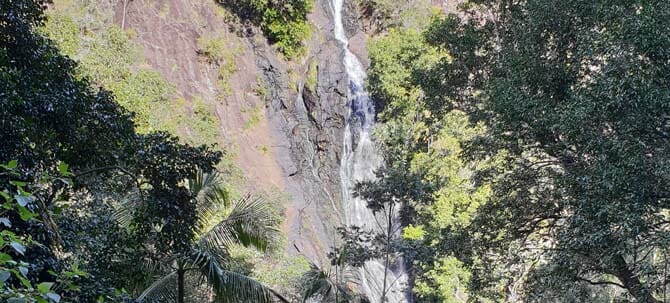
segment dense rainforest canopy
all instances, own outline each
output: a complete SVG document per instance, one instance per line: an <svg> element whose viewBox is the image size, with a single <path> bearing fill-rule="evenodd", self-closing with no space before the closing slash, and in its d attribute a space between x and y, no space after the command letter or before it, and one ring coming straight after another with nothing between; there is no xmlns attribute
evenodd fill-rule
<svg viewBox="0 0 670 303"><path fill-rule="evenodd" d="M164 99L172 88L156 72L132 69L127 36L113 26L92 40L99 46L74 59L80 48L72 20L58 14L46 15L46 0L0 0L0 288L1 302L291 302L367 302L357 286L356 269L376 258L403 262L410 278L406 293L415 302L668 302L670 225L670 2L659 0L473 0L462 3L456 13L448 14L409 3L381 0L355 1L375 32L368 46L370 61L366 86L379 111L374 135L384 160L375 180L357 183L354 194L367 200L369 209L393 222L397 213L400 229L366 230L358 226L340 226L327 264L307 263L292 287L278 290L254 278L237 252L248 248L272 255L282 244L280 211L260 196L234 194L219 171L227 155L218 146L180 139L153 120L150 103ZM309 1L219 1L241 20L259 28L286 58L300 58L310 30L306 17L315 4ZM223 44L203 38L201 53L218 65L227 59L219 54ZM207 130L209 116L203 114L195 125ZM116 65L103 60L113 57L126 63Z"/></svg>
<svg viewBox="0 0 670 303"><path fill-rule="evenodd" d="M90 82L76 74L76 63L64 55L36 30L44 21L44 3L37 1L3 1L0 10L2 17L1 25L2 114L2 190L3 196L0 282L3 288L0 298L5 302L96 302L124 300L148 287L137 300L146 301L173 295L170 291L157 289L179 284L179 301L183 303L185 272L199 269L221 300L231 300L231 290L240 298L248 298L256 302L272 301L275 296L264 286L240 274L226 271L222 264L227 256L225 247L236 243L267 249L275 236L277 223L276 214L260 199L247 198L233 203L215 176L201 173L212 171L223 155L208 146L191 146L182 143L174 136L160 132L141 134L136 131L132 113L120 106L109 91L93 88ZM166 276L150 286L151 278L161 275Z"/></svg>
<svg viewBox="0 0 670 303"><path fill-rule="evenodd" d="M380 181L361 187L369 199L404 203L405 237L411 243L405 255L415 260L415 291L427 301L461 301L467 291L473 301L578 302L615 301L659 302L666 300L668 219L668 100L669 36L666 31L670 9L666 1L468 1L458 15L439 17L421 34L411 30L396 30L372 45L371 92L385 105L385 126L379 131L388 164L380 173Z"/></svg>

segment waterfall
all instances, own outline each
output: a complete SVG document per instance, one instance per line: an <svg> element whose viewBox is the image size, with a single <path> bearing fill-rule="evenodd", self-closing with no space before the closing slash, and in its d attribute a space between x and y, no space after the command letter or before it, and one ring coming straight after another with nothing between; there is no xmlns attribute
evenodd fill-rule
<svg viewBox="0 0 670 303"><path fill-rule="evenodd" d="M375 179L374 171L382 165L382 159L377 151L370 134L375 124L375 112L374 105L365 89L365 71L361 63L357 58L348 48L348 39L344 30L342 13L345 0L331 0L334 20L334 36L342 45L344 52L344 58L343 63L349 79L349 85L348 96L350 104L349 115L344 132L343 153L340 171L342 183L342 189L344 216L344 222L347 226L356 225L367 229L378 230L385 227L378 224L373 214L367 207L366 201L352 196L351 188L359 181ZM384 263L380 260L370 260L360 271L360 290L369 298L372 303L380 303L384 284ZM407 283L407 276L400 261L390 266L387 278L387 302L394 303L401 303L408 302L407 296L404 290Z"/></svg>

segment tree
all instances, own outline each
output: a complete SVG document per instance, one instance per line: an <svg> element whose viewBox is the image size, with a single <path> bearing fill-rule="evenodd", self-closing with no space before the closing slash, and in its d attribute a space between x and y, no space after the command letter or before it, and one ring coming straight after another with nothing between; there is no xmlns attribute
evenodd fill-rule
<svg viewBox="0 0 670 303"><path fill-rule="evenodd" d="M380 302L389 302L389 295L393 290L404 289L405 285L399 285L400 281L393 275L392 268L402 262L397 247L397 236L402 227L397 217L404 201L396 195L397 191L403 189L396 187L392 189L387 182L363 181L357 184L354 190L354 195L367 201L367 207L374 213L376 225L374 231L361 232L354 226L353 233L344 233L344 239L352 238L357 242L357 246L364 246L358 251L364 251L368 260L361 260L360 265L363 271L369 269L365 262L380 258L383 271L382 286L376 285L374 290L379 297ZM383 181L388 181L393 179L381 177ZM371 234L368 238L361 235L366 233ZM382 176L378 170L377 175Z"/></svg>
<svg viewBox="0 0 670 303"><path fill-rule="evenodd" d="M172 224L161 233L152 229L164 222L188 223L194 220L192 207L182 202L190 200L189 192L180 181L194 177L199 169L210 171L223 155L208 146L191 146L180 143L178 139L165 133L137 134L132 114L117 103L113 95L104 89L94 88L86 78L76 75L77 63L62 54L35 29L44 23L45 1L18 0L14 1L0 1L0 65L0 142L0 163L7 163L14 159L18 164L15 179L26 185L23 190L32 193L33 201L27 207L38 215L39 220L13 220L13 229L23 236L37 238L42 245L27 248L31 255L31 283L51 276L49 270L58 272L76 261L98 276L84 278L76 284L84 290L72 300L90 302L113 291L116 282L127 283L139 277L123 272L115 272L113 266L104 262L129 251L135 254L165 254L185 243L166 241L180 238L175 235L188 235L193 231L180 228L189 224ZM106 250L92 247L97 239L82 231L101 222L113 227L107 217L100 220L92 216L86 224L77 225L84 219L74 211L66 210L68 204L83 206L89 203L98 208L104 201L127 194L128 187L140 193L147 204L141 212L143 220L137 222L135 239L126 238L109 245L115 249ZM60 181L46 183L38 182L46 176L57 176L63 171L72 172L72 183ZM4 176L0 176L0 191L14 191ZM89 257L96 252L104 252L103 256ZM111 239L101 232L99 239Z"/></svg>
<svg viewBox="0 0 670 303"><path fill-rule="evenodd" d="M304 52L303 41L309 38L310 34L310 27L307 21L307 16L311 11L314 5L312 0L246 0L240 1L222 0L218 0L219 3L237 15L237 17L244 21L260 27L271 43L275 44L280 52L286 57L290 58L300 55Z"/></svg>
<svg viewBox="0 0 670 303"><path fill-rule="evenodd" d="M24 260L30 262L28 280L34 284L40 281L54 281L49 271L61 272L70 266L70 260L65 259L57 219L55 201L67 198L77 187L60 180L52 182L40 182L47 176L60 176L62 171L72 171L91 166L103 166L123 158L120 152L133 137L133 123L130 114L114 103L113 98L104 91L94 91L85 80L78 79L72 74L76 64L64 56L34 29L44 21L44 1L0 1L0 60L0 126L0 162L6 163L13 159L17 165L13 178L25 185L22 190L32 193L33 200L22 206L37 215L35 220L12 220L12 230L23 237L36 239L26 249L29 254ZM1 176L0 191L9 192L14 191L6 176ZM82 294L66 294L64 298L76 300L82 298Z"/></svg>
<svg viewBox="0 0 670 303"><path fill-rule="evenodd" d="M326 303L343 303L347 302L364 303L369 302L368 298L361 294L354 291L353 287L357 285L360 286L360 280L357 272L370 257L370 248L361 246L359 238L352 238L346 239L346 235L362 235L359 233L350 233L347 229L340 228L339 230L342 237L345 237L342 244L329 253L330 264L326 266L320 266L313 262L310 262L310 269L302 275L302 279L303 283L302 302L311 302L316 301ZM296 246L296 250L300 253L300 249Z"/></svg>
<svg viewBox="0 0 670 303"><path fill-rule="evenodd" d="M41 266L31 257L41 244L32 238L23 230L13 227L25 223L30 223L40 220L40 216L31 210L33 203L36 199L31 193L24 190L29 184L15 179L21 175L17 173L18 161L12 160L5 164L0 164L0 180L4 190L0 192L1 201L0 220L2 227L0 234L0 298L4 302L53 302L58 303L63 297L67 300L76 298L77 286L74 282L77 278L88 275L80 270L74 264L70 270L64 270L59 273L55 273L56 268L47 268L52 272L50 277L36 277L34 271ZM54 182L61 182L72 183L68 178L71 174L66 167L61 165L61 173L55 177L45 175L38 181L43 184Z"/></svg>
<svg viewBox="0 0 670 303"><path fill-rule="evenodd" d="M277 241L279 233L277 217L263 199L247 196L231 204L228 193L224 188L217 174L207 174L199 173L196 177L188 181L191 203L195 208L196 220L193 227L195 231L188 239L178 240L189 244L184 250L176 250L170 255L165 255L156 269L161 276L137 297L137 302L152 302L169 300L184 303L186 296L185 282L188 277L197 277L199 281L206 281L216 295L216 302L272 302L276 299L287 302L281 295L248 277L225 269L230 257L229 250L232 245L252 246L262 250L267 250ZM135 210L143 207L141 200L129 201L118 214L119 218L126 222L130 221Z"/></svg>
<svg viewBox="0 0 670 303"><path fill-rule="evenodd" d="M467 300L470 271L461 261L467 257L468 236L464 231L468 227L481 204L486 201L489 190L487 186L474 186L470 180L471 172L478 164L463 158L463 143L482 132L481 127L472 124L465 113L458 111L446 111L434 114L428 106L424 90L422 74L443 60L451 60L448 52L428 44L424 36L419 31L394 29L386 36L374 39L370 45L371 63L368 80L369 90L379 106L384 108L379 117L384 123L377 127L375 135L385 159L385 165L377 173L377 180L359 185L358 189L364 197L378 205L397 203L401 208L402 238L393 244L395 250L402 253L411 277L411 283L415 302L461 302Z"/></svg>
<svg viewBox="0 0 670 303"><path fill-rule="evenodd" d="M670 69L670 36L663 30L669 26L670 4L666 1L540 1L479 0L466 4L461 17L451 15L435 23L425 35L435 47L449 51L453 57L420 74L428 106L433 114L447 112L455 107L465 111L474 121L486 124L486 132L468 144L467 153L475 159L499 158L497 165L478 170L477 179L492 182L492 197L480 209L471 228L473 255L473 289L487 297L502 297L502 293L491 290L496 285L506 285L508 300L541 301L564 300L571 290L584 285L623 290L624 299L640 302L666 301L667 271L669 184L668 166L670 99L670 84L667 74Z"/></svg>

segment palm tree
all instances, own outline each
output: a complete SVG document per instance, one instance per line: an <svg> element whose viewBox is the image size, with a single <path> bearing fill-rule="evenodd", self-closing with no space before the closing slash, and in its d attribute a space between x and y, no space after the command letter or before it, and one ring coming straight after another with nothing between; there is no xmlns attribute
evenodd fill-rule
<svg viewBox="0 0 670 303"><path fill-rule="evenodd" d="M241 245L266 251L277 241L280 234L278 228L278 218L264 199L248 195L231 204L229 196L216 173L208 174L198 173L195 179L188 180L188 187L195 202L197 221L196 232L190 241L190 251L178 253L168 258L158 266L163 274L141 293L136 302L172 302L185 303L185 282L187 278L205 283L214 292L214 302L256 302L260 303L271 302L288 302L279 293L244 275L225 269L230 259L229 249L233 245ZM132 212L127 204L116 214L123 222L128 222Z"/></svg>
<svg viewBox="0 0 670 303"><path fill-rule="evenodd" d="M310 260L310 270L303 274L302 278L303 284L303 303L313 302L328 303L369 303L368 299L363 295L355 292L354 290L359 284L357 268L350 266L345 262L347 254L345 249L337 256L333 257L330 266L325 267L321 267ZM299 254L301 253L299 248L294 245Z"/></svg>
<svg viewBox="0 0 670 303"><path fill-rule="evenodd" d="M349 271L339 272L343 269L334 266L327 269L322 268L311 262L310 270L303 274L304 289L303 294L303 303L311 302L332 303L349 303L353 302L358 303L368 302L364 296L356 293L352 290L352 284L357 284L354 272Z"/></svg>

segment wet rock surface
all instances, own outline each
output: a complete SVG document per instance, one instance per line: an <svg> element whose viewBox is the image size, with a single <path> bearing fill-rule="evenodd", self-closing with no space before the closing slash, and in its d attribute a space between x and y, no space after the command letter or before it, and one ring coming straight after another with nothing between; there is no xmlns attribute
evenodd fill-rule
<svg viewBox="0 0 670 303"><path fill-rule="evenodd" d="M272 123L277 126L276 135L284 138L290 143L279 159L287 177L287 189L292 196L293 209L287 214L291 223L290 244L296 246L309 257L323 261L333 242L334 227L341 223L341 185L339 170L342 153L343 132L349 109L346 94L348 80L342 64L343 52L333 37L329 1L318 1L314 13L310 16L317 29L308 45L309 52L301 69L300 79L294 88L286 84L291 82L286 64L270 51L267 44L255 38L254 48L259 68L263 70L264 78L271 92L268 102L268 115ZM307 85L309 78L316 76L314 85Z"/></svg>

